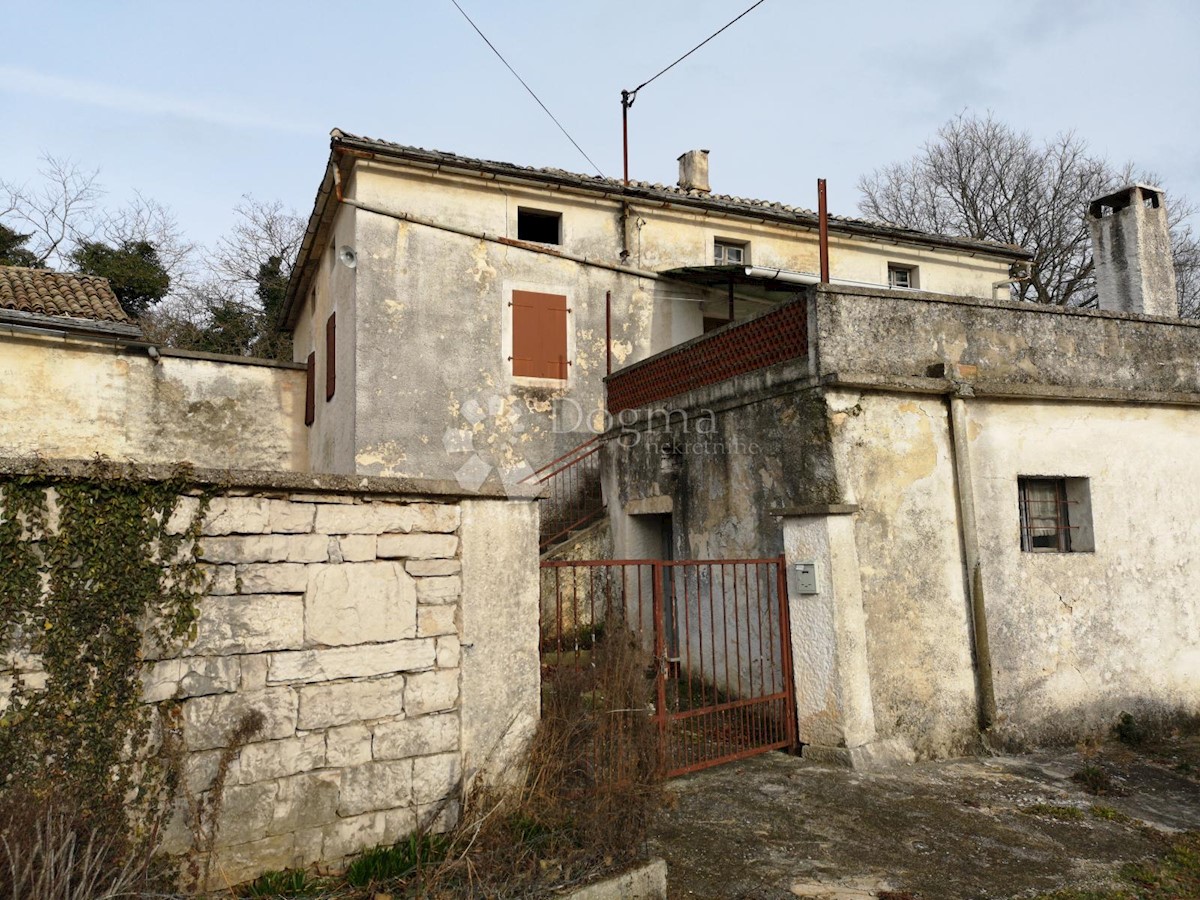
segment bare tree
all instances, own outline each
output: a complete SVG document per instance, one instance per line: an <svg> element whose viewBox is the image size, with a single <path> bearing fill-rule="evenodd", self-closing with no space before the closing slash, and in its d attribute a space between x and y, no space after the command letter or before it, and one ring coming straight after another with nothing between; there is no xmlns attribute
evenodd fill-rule
<svg viewBox="0 0 1200 900"><path fill-rule="evenodd" d="M41 265L60 267L66 262L69 252L81 241L90 239L96 231L96 209L103 192L97 181L98 170L85 171L72 161L47 154L42 157L41 183L34 187L0 180L0 219L4 219L16 230L29 235L30 249Z"/></svg>
<svg viewBox="0 0 1200 900"><path fill-rule="evenodd" d="M181 287L195 276L194 261L197 245L185 236L172 210L163 204L136 191L134 198L123 207L104 216L98 227L98 236L111 245L149 243L155 248L159 260L174 285Z"/></svg>
<svg viewBox="0 0 1200 900"><path fill-rule="evenodd" d="M200 255L199 276L179 284L172 297L159 308L142 317L142 328L149 338L169 345L220 353L290 359L291 349L290 337L279 332L276 321L291 271L307 222L277 201L261 201L247 195L235 209L236 221L228 234L218 240L215 249Z"/></svg>
<svg viewBox="0 0 1200 900"><path fill-rule="evenodd" d="M1130 180L1155 180L1144 174L1136 178L1132 164L1119 169L1089 152L1086 142L1069 132L1042 143L992 118L963 113L946 123L913 159L885 167L859 180L862 213L904 227L1019 245L1035 254L1026 279L1013 287L1014 298L1048 304L1083 305L1095 300L1094 266L1084 213L1089 201ZM1185 197L1170 197L1181 311L1200 308L1200 247L1186 220L1196 209Z"/></svg>
<svg viewBox="0 0 1200 900"><path fill-rule="evenodd" d="M307 222L292 210L287 210L280 201L263 201L246 194L234 210L237 219L230 233L219 240L210 260L214 273L226 280L257 291L261 267L275 257L279 259L282 277L286 280L297 255Z"/></svg>

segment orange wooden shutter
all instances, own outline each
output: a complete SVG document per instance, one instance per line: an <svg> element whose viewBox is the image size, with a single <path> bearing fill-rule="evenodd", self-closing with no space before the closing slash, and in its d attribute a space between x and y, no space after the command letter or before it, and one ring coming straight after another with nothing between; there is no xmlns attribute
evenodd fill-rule
<svg viewBox="0 0 1200 900"><path fill-rule="evenodd" d="M333 398L336 388L336 311L328 317L326 328L326 402Z"/></svg>
<svg viewBox="0 0 1200 900"><path fill-rule="evenodd" d="M311 426L315 419L315 371L316 355L314 350L307 356L306 373L305 426Z"/></svg>
<svg viewBox="0 0 1200 900"><path fill-rule="evenodd" d="M565 295L514 290L512 302L513 372L515 376L567 379L567 308Z"/></svg>

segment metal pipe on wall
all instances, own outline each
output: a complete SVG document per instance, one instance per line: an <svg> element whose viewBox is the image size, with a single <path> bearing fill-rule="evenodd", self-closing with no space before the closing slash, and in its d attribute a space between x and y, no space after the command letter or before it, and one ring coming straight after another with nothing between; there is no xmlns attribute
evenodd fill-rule
<svg viewBox="0 0 1200 900"><path fill-rule="evenodd" d="M978 704L978 724L982 733L988 731L995 722L996 706L991 653L978 544L978 536L967 426L967 409L963 396L973 396L969 385L958 385L958 392L949 396L949 425L953 459L955 499L958 506L966 593L969 601L972 624L972 640L976 673Z"/></svg>
<svg viewBox="0 0 1200 900"><path fill-rule="evenodd" d="M611 306L611 290L606 291L606 375L612 375L612 329Z"/></svg>
<svg viewBox="0 0 1200 900"><path fill-rule="evenodd" d="M817 183L818 195L819 243L820 279L822 283L828 284L830 280L829 249L828 238L828 221L826 183L825 179L819 178Z"/></svg>

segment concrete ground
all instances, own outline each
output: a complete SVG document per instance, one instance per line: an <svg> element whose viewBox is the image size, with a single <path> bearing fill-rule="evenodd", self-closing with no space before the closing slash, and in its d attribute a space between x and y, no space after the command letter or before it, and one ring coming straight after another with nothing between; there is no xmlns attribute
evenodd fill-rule
<svg viewBox="0 0 1200 900"><path fill-rule="evenodd" d="M1200 829L1200 739L1132 753L1119 744L1094 756L1071 751L922 763L874 772L854 772L775 753L674 780L668 784L669 804L652 837L650 851L667 859L670 898L917 898L921 900L1032 897L1062 889L1102 889L1115 884L1122 863L1159 859L1170 850L1170 833ZM1071 777L1081 772L1102 783L1103 795L1091 794Z"/></svg>

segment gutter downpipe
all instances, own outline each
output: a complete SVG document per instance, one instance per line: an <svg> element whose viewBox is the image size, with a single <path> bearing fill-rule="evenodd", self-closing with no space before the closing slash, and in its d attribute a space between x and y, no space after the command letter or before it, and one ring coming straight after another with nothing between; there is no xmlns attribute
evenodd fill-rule
<svg viewBox="0 0 1200 900"><path fill-rule="evenodd" d="M966 398L975 396L971 384L955 380L954 391L949 396L949 422L955 478L955 497L959 515L965 582L972 618L972 639L977 687L977 717L979 730L985 735L995 723L996 705L991 654L979 550L978 534L967 426Z"/></svg>

